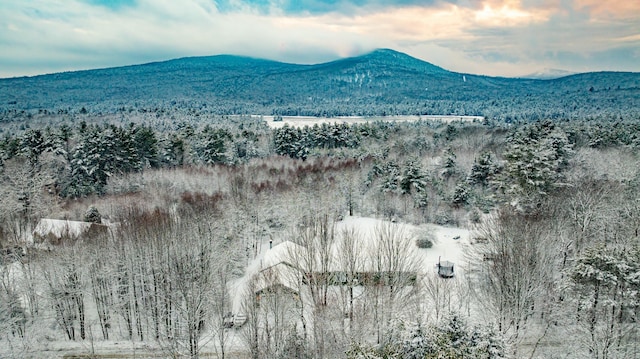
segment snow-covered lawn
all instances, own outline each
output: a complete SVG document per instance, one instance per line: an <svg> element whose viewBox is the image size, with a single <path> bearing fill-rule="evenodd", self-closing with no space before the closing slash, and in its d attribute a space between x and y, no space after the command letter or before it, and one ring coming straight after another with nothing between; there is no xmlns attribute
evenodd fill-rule
<svg viewBox="0 0 640 359"><path fill-rule="evenodd" d="M423 264L423 275L427 275L435 272L435 267L439 259L453 261L457 266L463 263L463 247L469 243L469 231L461 228L447 227L431 224L417 226L409 224L398 224L403 227L406 234L409 235L409 239L415 241L420 234L426 232L432 234L435 240L432 248L422 249L415 246L416 254ZM375 228L386 222L380 219L361 217L347 217L346 219L338 223L337 228L339 234L342 229L354 228L369 240L375 240Z"/></svg>

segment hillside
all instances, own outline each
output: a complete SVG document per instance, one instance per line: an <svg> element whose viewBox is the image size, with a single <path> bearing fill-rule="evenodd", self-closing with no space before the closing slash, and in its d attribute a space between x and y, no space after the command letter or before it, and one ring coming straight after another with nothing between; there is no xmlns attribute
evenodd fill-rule
<svg viewBox="0 0 640 359"><path fill-rule="evenodd" d="M91 112L115 112L124 108L152 109L177 107L206 109L218 114L247 113L325 116L348 115L435 114L478 115L507 120L524 119L589 117L636 118L640 111L640 73L601 72L580 74L548 80L501 78L451 72L429 63L392 50L382 49L364 55L315 65L301 65L228 55L188 58L124 67L61 73L31 77L0 79L0 110L5 120L20 111L78 111L83 107Z"/></svg>

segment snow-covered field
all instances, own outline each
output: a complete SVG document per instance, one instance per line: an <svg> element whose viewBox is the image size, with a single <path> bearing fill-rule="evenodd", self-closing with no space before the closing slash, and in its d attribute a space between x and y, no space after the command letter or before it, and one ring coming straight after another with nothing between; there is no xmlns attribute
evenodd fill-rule
<svg viewBox="0 0 640 359"><path fill-rule="evenodd" d="M260 116L271 128L281 128L286 124L292 127L297 127L312 126L316 124L320 125L324 123L328 124L339 123L356 124L377 121L400 122L413 122L421 120L426 120L447 122L460 121L471 122L475 120L483 120L483 116L466 116L444 115L433 115L413 116L408 115L404 116L377 116L371 117L351 116L324 118L326 117L296 116L282 116L282 121L274 121L274 116Z"/></svg>

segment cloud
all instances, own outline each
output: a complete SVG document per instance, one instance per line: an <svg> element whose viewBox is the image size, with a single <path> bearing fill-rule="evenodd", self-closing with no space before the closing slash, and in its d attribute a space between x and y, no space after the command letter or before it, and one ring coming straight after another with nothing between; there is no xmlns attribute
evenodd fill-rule
<svg viewBox="0 0 640 359"><path fill-rule="evenodd" d="M619 69L639 71L640 19L637 2L573 0L400 0L393 2L378 0L222 0L218 1L206 0L68 0L62 3L55 0L5 0L0 5L0 48L8 50L0 52L0 77L77 69L125 65L188 56L228 53L300 63L316 63L359 54L380 47L397 49L455 71L502 75L519 75L543 68L563 68L569 70Z"/></svg>
<svg viewBox="0 0 640 359"><path fill-rule="evenodd" d="M574 9L578 11L586 11L595 19L612 19L610 18L619 19L638 19L640 12L640 2L632 0L574 0Z"/></svg>

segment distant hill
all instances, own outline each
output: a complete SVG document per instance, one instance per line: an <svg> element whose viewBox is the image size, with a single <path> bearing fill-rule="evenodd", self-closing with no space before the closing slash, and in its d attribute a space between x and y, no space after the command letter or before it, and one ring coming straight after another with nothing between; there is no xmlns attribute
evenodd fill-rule
<svg viewBox="0 0 640 359"><path fill-rule="evenodd" d="M90 112L114 112L133 109L193 108L223 114L237 114L241 113L326 116L349 115L434 114L479 115L506 120L524 119L601 117L606 118L638 118L640 113L640 73L604 72L578 74L549 80L493 77L452 72L402 53L387 49L380 49L364 55L315 65L300 65L229 55L184 58L140 65L7 79L0 79L0 111L5 119L23 111L41 111L74 112L83 108Z"/></svg>
<svg viewBox="0 0 640 359"><path fill-rule="evenodd" d="M551 69L547 68L521 77L521 78L530 79L541 79L545 80L554 79L576 74L577 73L569 71L558 69Z"/></svg>

